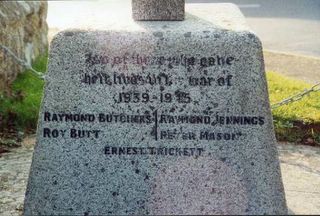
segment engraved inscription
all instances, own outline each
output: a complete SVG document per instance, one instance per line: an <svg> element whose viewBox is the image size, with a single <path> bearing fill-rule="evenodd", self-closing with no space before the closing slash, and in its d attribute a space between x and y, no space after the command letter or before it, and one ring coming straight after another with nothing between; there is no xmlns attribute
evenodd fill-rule
<svg viewBox="0 0 320 216"><path fill-rule="evenodd" d="M106 132L103 128L109 124L128 125L150 125L149 130L144 136L148 136L156 141L173 141L177 140L205 142L212 141L235 141L247 138L246 132L242 130L248 127L263 127L266 117L249 114L242 114L238 115L228 114L228 109L223 113L214 110L219 107L220 102L211 100L207 107L198 106L200 99L189 92L188 87L193 88L213 89L220 88L227 92L237 81L236 77L228 71L228 67L233 67L239 60L232 56L215 55L209 56L191 56L183 54L178 56L150 56L136 53L112 56L90 52L85 54L86 69L79 71L79 84L89 87L103 86L106 90L110 88L117 89L110 92L115 106L150 105L151 111L145 111L141 113L136 113L131 110L120 112L116 109L112 112L82 113L56 113L45 111L43 115L44 123L56 122L63 123L64 128L56 128L44 127L42 133L44 138L51 139L61 138L82 139L98 139ZM174 143L167 146L151 147L132 146L120 147L116 144L112 145L107 145L104 150L105 156L134 155L175 156L202 156L208 153L206 149L189 147L183 148L174 147ZM73 123L89 123L100 128L93 130L85 127L75 128ZM185 75L181 74L175 75L170 72L178 67L185 69ZM166 104L172 106L171 110L158 108L158 104ZM191 114L182 112L188 106L193 106ZM149 87L158 86L159 90L155 91L149 91ZM156 72L149 72L148 67L157 68ZM130 71L131 66L135 68L134 72ZM184 84L184 89L178 86ZM178 110L178 106L183 107Z"/></svg>

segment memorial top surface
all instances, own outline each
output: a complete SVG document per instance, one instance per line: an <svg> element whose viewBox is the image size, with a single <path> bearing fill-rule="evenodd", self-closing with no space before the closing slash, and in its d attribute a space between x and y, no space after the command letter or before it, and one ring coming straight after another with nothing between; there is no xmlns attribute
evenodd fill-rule
<svg viewBox="0 0 320 216"><path fill-rule="evenodd" d="M248 31L249 29L241 12L235 5L229 3L209 4L186 4L185 8L186 12L184 21L134 21L132 17L131 4L127 1L121 1L117 3L109 2L103 3L93 11L88 11L88 14L81 14L81 16L77 18L76 22L72 22L63 26L62 30L70 29L77 30L95 30L102 31L106 30L115 31L145 32L154 31L165 31L191 29L196 31L220 29L238 31Z"/></svg>

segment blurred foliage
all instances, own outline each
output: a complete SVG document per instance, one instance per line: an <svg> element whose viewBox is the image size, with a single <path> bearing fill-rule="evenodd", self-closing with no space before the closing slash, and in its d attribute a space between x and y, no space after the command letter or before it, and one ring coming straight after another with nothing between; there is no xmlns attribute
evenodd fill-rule
<svg viewBox="0 0 320 216"><path fill-rule="evenodd" d="M19 74L17 78L13 83L11 87L12 92L12 96L6 96L0 93L0 114L2 117L1 127L8 127L8 125L14 125L18 130L32 129L36 128L39 110L40 105L43 92L44 81L35 76L29 69L23 73ZM45 72L47 68L47 55L36 58L38 59L33 63L33 68L38 71Z"/></svg>

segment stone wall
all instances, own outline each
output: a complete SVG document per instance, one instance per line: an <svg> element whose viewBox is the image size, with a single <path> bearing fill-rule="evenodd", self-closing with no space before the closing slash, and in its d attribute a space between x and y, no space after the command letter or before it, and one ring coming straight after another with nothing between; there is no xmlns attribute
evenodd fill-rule
<svg viewBox="0 0 320 216"><path fill-rule="evenodd" d="M48 44L47 36L48 28L46 21L48 4L44 1L39 2L15 1L8 1L4 2L0 2L0 44L9 48L20 58L30 63L40 54L46 51ZM16 77L18 73L22 72L24 68L16 63L11 56L6 55L0 46L0 92L10 93L10 85Z"/></svg>

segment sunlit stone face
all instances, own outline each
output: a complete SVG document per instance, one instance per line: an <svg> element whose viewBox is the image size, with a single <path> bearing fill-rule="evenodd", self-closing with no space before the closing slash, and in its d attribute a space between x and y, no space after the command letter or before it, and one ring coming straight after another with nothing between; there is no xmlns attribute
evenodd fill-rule
<svg viewBox="0 0 320 216"><path fill-rule="evenodd" d="M134 22L128 18L127 28L121 25L106 27L104 20L93 30L85 29L63 31L51 43L49 64L44 96L40 114L36 145L26 197L25 215L83 215L212 214L287 214L276 149L263 65L262 48L259 39L242 25L241 14L233 5L225 4L212 6L204 17L202 7L194 6L183 22Z"/></svg>

